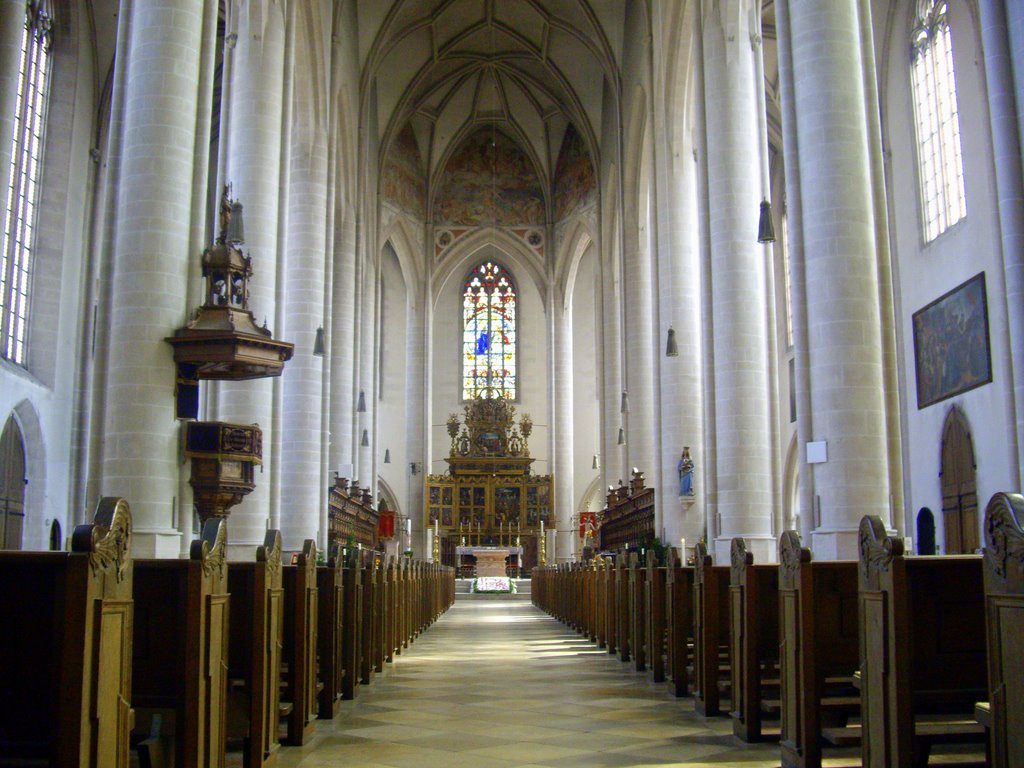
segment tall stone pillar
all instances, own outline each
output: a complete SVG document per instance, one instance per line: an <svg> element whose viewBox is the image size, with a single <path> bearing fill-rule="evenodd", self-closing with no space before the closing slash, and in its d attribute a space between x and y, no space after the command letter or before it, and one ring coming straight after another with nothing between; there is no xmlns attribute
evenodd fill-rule
<svg viewBox="0 0 1024 768"><path fill-rule="evenodd" d="M415 463L421 468L425 466L427 421L425 412L426 400L426 380L428 368L428 346L426 336L426 307L429 300L428 281L424 280L420 285L413 283L406 288L409 301L407 308L406 367L408 373L406 379L406 465L400 469L408 479L407 505L404 512L412 522L412 528L421 529L426 525L423 514L425 489L422 470L412 475L409 463Z"/></svg>
<svg viewBox="0 0 1024 768"><path fill-rule="evenodd" d="M268 3L257 0L236 0L234 10L237 38L233 62L226 181L232 184L233 196L244 204L245 242L242 249L254 259L249 303L258 324L266 320L276 337L298 342L274 326L277 296L277 265L281 196L281 173L285 54L285 19L281 3ZM235 423L258 423L263 433L263 468L256 476L256 489L230 512L231 549L240 554L262 544L270 515L271 483L277 458L274 452L274 379L261 379L250 381L221 383L215 418Z"/></svg>
<svg viewBox="0 0 1024 768"><path fill-rule="evenodd" d="M377 468L376 412L378 404L377 389L377 309L379 290L379 275L376 255L365 260L361 276L359 301L360 313L358 326L359 340L359 362L358 373L359 391L363 393L365 412L356 412L357 463L356 474L361 487L370 489L376 502ZM365 431L368 445L363 445L362 437Z"/></svg>
<svg viewBox="0 0 1024 768"><path fill-rule="evenodd" d="M127 497L132 507L134 519L134 553L139 556L178 556L180 535L173 525L177 502L179 430L174 414L175 368L170 347L162 340L187 317L186 296L189 273L192 190L204 6L192 0L138 0L132 8L131 35L124 104L125 124L117 219L110 333L110 356L105 418L102 493Z"/></svg>
<svg viewBox="0 0 1024 768"><path fill-rule="evenodd" d="M626 201L625 208L627 212L624 257L625 307L624 322L626 371L624 379L629 396L629 412L623 415L627 438L626 453L626 469L636 467L646 475L648 485L654 485L660 470L656 462L655 417L654 342L650 308L654 298L649 218L646 204L642 204L639 198L648 199L650 189L631 189L638 199ZM638 172L637 177L644 178L649 174Z"/></svg>
<svg viewBox="0 0 1024 768"><path fill-rule="evenodd" d="M751 15L750 0L744 0L738 13L734 3L715 0L704 14L705 102L714 361L719 529L715 545L715 562L728 563L731 538L744 537L758 562L771 562L777 557L772 528L772 450L770 422L766 248L757 242L761 187L760 172L764 139L758 132L758 104L755 50L747 23Z"/></svg>
<svg viewBox="0 0 1024 768"><path fill-rule="evenodd" d="M866 72L862 40L870 44L870 18L860 16L866 4L851 0L781 0L779 35L780 55L789 59L794 82L791 92L783 91L784 117L795 116L796 131L786 131L786 154L799 153L798 179L788 174L787 184L799 184L799 230L790 225L790 237L801 242L793 251L794 295L805 295L805 306L793 319L806 318L806 326L796 340L796 378L808 382L808 409L798 412L798 419L811 419L811 441L824 444L823 461L807 464L807 444L801 445L801 484L811 483L813 498L803 514L811 516L811 544L818 559L856 558L857 528L863 514L876 514L890 524L889 481L879 278L872 192L868 109L878 109L866 99L864 78L874 74Z"/></svg>
<svg viewBox="0 0 1024 768"><path fill-rule="evenodd" d="M989 110L995 157L995 168L1009 327L1012 375L1014 386L1014 421L1011 447L1017 470L1017 490L1024 488L1024 354L1024 188L1021 145L1023 136L1018 130L1019 121L1024 119L1019 113L1020 97L1024 97L1024 83L1014 92L1014 64L1018 64L1017 77L1024 77L1024 39L1020 39L1019 62L1014 62L1010 36L1009 16L1003 0L981 0L980 9ZM1024 38L1024 12L1019 3L1011 3L1015 8L1020 35Z"/></svg>
<svg viewBox="0 0 1024 768"><path fill-rule="evenodd" d="M26 18L26 5L24 0L0 0L0 161L7 167L6 163L10 161L9 153L11 149L10 141L14 131L14 120L23 40ZM6 205L9 187L5 182L0 190L0 202Z"/></svg>
<svg viewBox="0 0 1024 768"><path fill-rule="evenodd" d="M554 509L556 516L557 543L558 551L549 553L550 562L569 562L572 558L576 531L572 521L575 513L574 498L573 369L573 335L571 307L567 307L561 291L554 291L551 300L550 315L553 319L553 342L551 349L553 368L554 442L552 473L554 480Z"/></svg>
<svg viewBox="0 0 1024 768"><path fill-rule="evenodd" d="M313 355L315 337L323 322L327 203L326 137L323 130L315 126L305 125L295 130L289 196L289 230L288 267L285 282L285 335L296 345L294 355L283 374L282 451L280 459L282 478L281 530L285 548L298 549L306 538L318 538L322 484L321 461L323 358Z"/></svg>
<svg viewBox="0 0 1024 768"><path fill-rule="evenodd" d="M354 414L356 403L354 387L355 363L353 352L355 348L356 286L356 230L355 213L351 204L343 204L336 217L337 224L334 251L334 276L332 288L332 327L328 334L330 374L330 417L329 421L330 441L329 467L333 473L354 466Z"/></svg>

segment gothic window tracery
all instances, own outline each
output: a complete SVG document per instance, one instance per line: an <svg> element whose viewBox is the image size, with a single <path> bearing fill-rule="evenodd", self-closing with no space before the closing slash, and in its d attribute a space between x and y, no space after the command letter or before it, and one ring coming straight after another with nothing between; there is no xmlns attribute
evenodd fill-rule
<svg viewBox="0 0 1024 768"><path fill-rule="evenodd" d="M915 117L922 210L925 241L931 241L966 216L966 201L951 29L947 18L948 0L921 0L911 39L911 77Z"/></svg>
<svg viewBox="0 0 1024 768"><path fill-rule="evenodd" d="M10 139L5 211L0 262L0 356L22 365L27 361L25 348L31 271L44 135L52 37L52 20L42 3L30 0L27 4L17 85L13 136L0 138L0 142Z"/></svg>
<svg viewBox="0 0 1024 768"><path fill-rule="evenodd" d="M517 391L517 353L516 343L517 321L517 293L511 277L503 267L488 260L474 268L465 281L463 294L462 395L466 401L480 397L497 397L515 400Z"/></svg>

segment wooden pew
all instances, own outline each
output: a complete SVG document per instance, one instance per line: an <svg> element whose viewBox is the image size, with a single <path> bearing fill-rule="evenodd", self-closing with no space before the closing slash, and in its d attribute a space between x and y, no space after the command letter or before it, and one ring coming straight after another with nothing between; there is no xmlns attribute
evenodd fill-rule
<svg viewBox="0 0 1024 768"><path fill-rule="evenodd" d="M1024 765L1024 530L1024 495L998 493L993 496L986 509L984 527L985 537L984 570L988 667L988 700L979 711L988 727L992 765L1001 768Z"/></svg>
<svg viewBox="0 0 1024 768"><path fill-rule="evenodd" d="M363 561L362 578L362 598L360 602L361 614L359 621L361 635L359 644L360 652L359 668L360 672L360 683L366 685L371 683L375 669L375 623L378 609L376 605L377 595L375 558L372 551L360 550L359 555Z"/></svg>
<svg viewBox="0 0 1024 768"><path fill-rule="evenodd" d="M645 655L646 641L645 633L646 627L645 598L644 594L646 573L640 562L640 555L636 552L630 552L628 560L628 597L626 602L628 613L628 638L629 650L632 655L635 671L646 671L646 659Z"/></svg>
<svg viewBox="0 0 1024 768"><path fill-rule="evenodd" d="M134 595L135 605L132 670L132 703L137 735L157 739L172 764L181 768L218 768L224 764L229 631L228 565L226 559L226 520L212 517L205 522L200 540L192 541L188 560L148 559L135 561Z"/></svg>
<svg viewBox="0 0 1024 768"><path fill-rule="evenodd" d="M720 688L727 686L729 678L728 655L729 623L729 568L724 566L714 566L704 544L700 541L695 548L695 568L693 608L694 632L693 694L696 712L706 716L720 714Z"/></svg>
<svg viewBox="0 0 1024 768"><path fill-rule="evenodd" d="M646 649L646 657L654 682L665 682L666 598L665 594L666 582L666 568L661 566L654 551L650 549L646 552L645 585L645 613L647 625L645 635L647 644Z"/></svg>
<svg viewBox="0 0 1024 768"><path fill-rule="evenodd" d="M733 538L730 549L731 561L729 595L730 624L731 708L734 735L747 743L764 739L762 701L778 694L779 641L778 566L774 564L755 565L743 538Z"/></svg>
<svg viewBox="0 0 1024 768"><path fill-rule="evenodd" d="M669 564L666 570L666 615L668 666L668 672L674 696L681 697L689 695L689 670L692 664L693 632L694 622L692 609L694 593L694 569L681 563L678 550L670 548Z"/></svg>
<svg viewBox="0 0 1024 768"><path fill-rule="evenodd" d="M785 531L779 541L779 585L781 737L782 766L797 768L820 768L822 760L824 730L832 732L831 741L854 747L859 744L859 729L842 727L850 716L860 715L860 695L851 685L859 664L858 633L858 565L856 561L831 561L813 562L810 550L803 548L797 531Z"/></svg>
<svg viewBox="0 0 1024 768"><path fill-rule="evenodd" d="M976 556L905 557L902 539L887 536L880 518L866 515L859 529L861 710L863 723L862 758L865 767L926 765L933 744L984 742L984 730L973 720L974 704L986 696L986 653L983 633L976 630L985 623L982 559Z"/></svg>
<svg viewBox="0 0 1024 768"><path fill-rule="evenodd" d="M615 572L615 603L617 639L616 644L620 661L627 663L630 659L629 634L630 630L628 553L621 553L616 557Z"/></svg>
<svg viewBox="0 0 1024 768"><path fill-rule="evenodd" d="M363 596L362 573L362 563L357 551L347 548L344 552L343 587L342 653L341 665L343 670L341 693L343 699L355 699L356 689L360 681L360 670L362 630L362 602Z"/></svg>
<svg viewBox="0 0 1024 768"><path fill-rule="evenodd" d="M343 568L339 560L340 554L336 547L331 553L325 565L317 567L317 584L318 606L317 629L320 689L317 712L320 719L333 719L340 709L344 672L342 660L344 596L343 585Z"/></svg>
<svg viewBox="0 0 1024 768"><path fill-rule="evenodd" d="M306 539L302 551L295 555L295 564L286 565L283 570L283 584L285 598L283 660L287 698L294 706L287 718L287 735L285 743L294 746L302 746L314 732L318 709L318 676L317 672L318 624L319 615L315 540Z"/></svg>
<svg viewBox="0 0 1024 768"><path fill-rule="evenodd" d="M605 624L606 646L608 653L612 655L616 655L619 635L618 628L618 619L616 577L616 570L615 558L605 558Z"/></svg>
<svg viewBox="0 0 1024 768"><path fill-rule="evenodd" d="M227 737L243 739L243 763L246 768L257 768L275 765L279 746L278 729L281 710L280 687L283 632L284 594L282 584L281 537L277 529L266 532L264 544L257 549L255 560L250 562L233 562L228 564L228 588L230 592L230 618L228 660L229 690L227 704Z"/></svg>
<svg viewBox="0 0 1024 768"><path fill-rule="evenodd" d="M603 649L607 648L607 560L602 557L596 557L595 562L595 638L598 648Z"/></svg>
<svg viewBox="0 0 1024 768"><path fill-rule="evenodd" d="M70 552L0 552L0 659L0 765L49 766L80 766L84 768L126 768L129 764L130 697L132 653L133 565L130 555L132 518L125 500L108 496L99 502L92 525L78 526L73 533Z"/></svg>

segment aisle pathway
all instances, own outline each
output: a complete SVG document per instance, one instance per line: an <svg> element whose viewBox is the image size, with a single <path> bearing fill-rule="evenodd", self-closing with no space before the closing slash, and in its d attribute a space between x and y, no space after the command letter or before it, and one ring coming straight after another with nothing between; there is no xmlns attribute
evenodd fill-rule
<svg viewBox="0 0 1024 768"><path fill-rule="evenodd" d="M724 717L705 719L694 715L692 700L672 698L667 685L650 683L650 676L637 673L523 600L458 600L454 607L356 696L331 723L322 721L310 746L282 749L281 768L325 768L329 766L382 766L418 768L494 768L707 765L779 766L778 744L746 746L732 738L730 721Z"/></svg>

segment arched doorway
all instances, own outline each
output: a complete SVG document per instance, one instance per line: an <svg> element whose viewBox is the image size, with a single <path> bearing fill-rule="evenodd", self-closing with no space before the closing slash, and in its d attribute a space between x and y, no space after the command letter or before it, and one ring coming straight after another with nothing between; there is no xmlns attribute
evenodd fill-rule
<svg viewBox="0 0 1024 768"><path fill-rule="evenodd" d="M927 507L922 507L917 516L916 534L917 536L917 555L936 555L935 524L934 516L931 510Z"/></svg>
<svg viewBox="0 0 1024 768"><path fill-rule="evenodd" d="M977 517L976 472L971 436L965 415L961 409L955 406L949 412L944 423L941 451L941 470L940 474L943 503L943 522L945 534L945 554L973 553L979 546L979 530Z"/></svg>
<svg viewBox="0 0 1024 768"><path fill-rule="evenodd" d="M25 450L21 430L12 415L7 421L0 437L0 548L20 550L22 546L22 536L25 511L25 486L27 481L25 471Z"/></svg>

